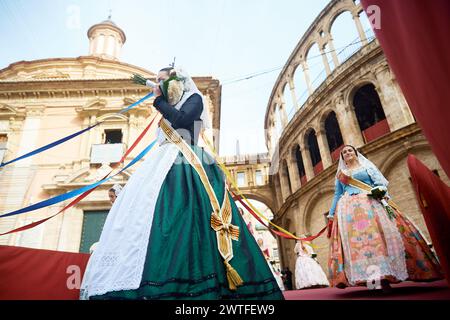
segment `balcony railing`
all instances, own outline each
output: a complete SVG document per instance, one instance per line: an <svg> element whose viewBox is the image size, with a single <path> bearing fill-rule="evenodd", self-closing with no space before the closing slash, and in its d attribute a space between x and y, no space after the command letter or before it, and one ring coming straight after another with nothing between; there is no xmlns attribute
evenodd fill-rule
<svg viewBox="0 0 450 320"><path fill-rule="evenodd" d="M321 160L320 162L315 165L313 169L314 173L314 175L316 175L320 173L322 170L323 172L323 164Z"/></svg>
<svg viewBox="0 0 450 320"><path fill-rule="evenodd" d="M339 159L340 153L344 146L345 145L342 145L338 147L338 148L331 152L331 157L333 162L337 161Z"/></svg>
<svg viewBox="0 0 450 320"><path fill-rule="evenodd" d="M306 175L304 175L300 177L301 186L303 186L305 183L306 185L307 179Z"/></svg>
<svg viewBox="0 0 450 320"><path fill-rule="evenodd" d="M363 131L363 135L366 143L367 143L376 139L390 132L390 129L386 119L380 121L368 128Z"/></svg>

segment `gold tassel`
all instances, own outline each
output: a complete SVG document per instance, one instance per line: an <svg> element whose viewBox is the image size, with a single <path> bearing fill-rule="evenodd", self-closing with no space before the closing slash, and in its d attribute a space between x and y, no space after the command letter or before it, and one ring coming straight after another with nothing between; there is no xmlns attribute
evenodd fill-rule
<svg viewBox="0 0 450 320"><path fill-rule="evenodd" d="M225 266L227 270L227 278L229 285L230 290L234 290L233 291L237 289L237 286L241 286L243 283L243 281L235 269L230 265L228 261L224 261Z"/></svg>

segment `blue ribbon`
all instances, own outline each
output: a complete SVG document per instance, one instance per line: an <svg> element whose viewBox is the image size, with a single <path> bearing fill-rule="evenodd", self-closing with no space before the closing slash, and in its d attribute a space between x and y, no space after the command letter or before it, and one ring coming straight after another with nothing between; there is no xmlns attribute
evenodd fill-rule
<svg viewBox="0 0 450 320"><path fill-rule="evenodd" d="M96 187L104 183L119 174L133 165L149 152L152 147L154 146L158 139L156 139L150 144L126 166L113 176L107 178L90 185L77 189L71 191L37 203L21 209L8 213L1 215L0 214L0 218L16 215L23 213L32 211L55 204L61 202L79 195Z"/></svg>
<svg viewBox="0 0 450 320"><path fill-rule="evenodd" d="M129 107L125 108L119 112L117 113L121 114L124 113L128 111L132 108L146 100L154 95L154 94L155 93L151 92L139 100L130 105Z"/></svg>
<svg viewBox="0 0 450 320"><path fill-rule="evenodd" d="M61 139L47 145L39 148L26 154L12 160L5 163L0 163L0 168L12 163L20 160L34 155L56 146L77 136L93 128L101 123L101 122L98 123L93 125L89 127L75 133L71 135L65 137Z"/></svg>
<svg viewBox="0 0 450 320"><path fill-rule="evenodd" d="M49 144L39 148L19 157L9 161L5 163L0 163L0 168L12 163L29 157L49 149L54 147L67 141L85 132L90 130L103 122L99 122L87 128L65 137L58 140ZM139 100L135 102L126 108L122 109L118 114L121 114L126 112L154 95L153 92L151 92Z"/></svg>

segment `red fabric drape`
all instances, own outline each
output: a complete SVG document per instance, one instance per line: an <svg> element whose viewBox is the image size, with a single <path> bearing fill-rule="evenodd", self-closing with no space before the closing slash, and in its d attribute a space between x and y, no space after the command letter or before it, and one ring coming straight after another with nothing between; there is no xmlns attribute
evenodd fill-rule
<svg viewBox="0 0 450 320"><path fill-rule="evenodd" d="M448 283L450 283L450 192L450 188L444 183L420 161L412 155L408 155L408 165L417 198L431 237L435 250L446 276Z"/></svg>
<svg viewBox="0 0 450 320"><path fill-rule="evenodd" d="M450 154L448 150L448 141L450 141L450 89L450 43L449 39L450 21L450 1L446 0L360 0L370 20L376 16L368 7L374 5L379 6L380 20L380 29L373 29L390 66L417 121L424 133L446 174L450 177Z"/></svg>
<svg viewBox="0 0 450 320"><path fill-rule="evenodd" d="M0 246L0 300L74 300L79 299L79 283L80 285L90 255L88 254L63 252L10 246ZM76 289L69 289L67 282L71 287L75 285Z"/></svg>

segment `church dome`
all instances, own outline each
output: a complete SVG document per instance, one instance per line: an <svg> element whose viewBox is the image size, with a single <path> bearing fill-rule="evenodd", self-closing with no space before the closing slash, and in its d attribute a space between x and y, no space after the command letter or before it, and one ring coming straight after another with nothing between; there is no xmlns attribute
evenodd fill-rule
<svg viewBox="0 0 450 320"><path fill-rule="evenodd" d="M123 45L126 41L126 36L123 30L117 26L117 24L112 21L110 16L108 19L101 22L90 27L87 33L90 43L89 55L96 56L106 59L119 60L120 53Z"/></svg>

